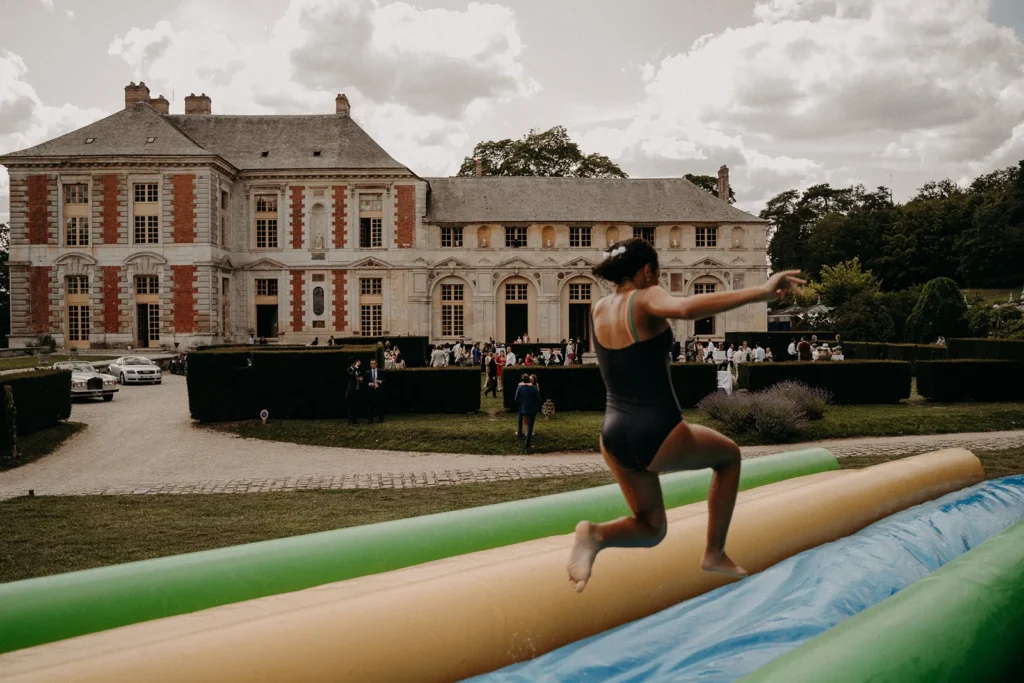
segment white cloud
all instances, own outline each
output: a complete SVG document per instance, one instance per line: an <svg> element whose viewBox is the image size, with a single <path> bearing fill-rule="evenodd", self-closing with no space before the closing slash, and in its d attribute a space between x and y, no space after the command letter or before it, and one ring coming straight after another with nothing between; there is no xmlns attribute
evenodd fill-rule
<svg viewBox="0 0 1024 683"><path fill-rule="evenodd" d="M76 15L75 14L74 10L68 9L66 9L65 12L66 15L69 19L74 17Z"/></svg>
<svg viewBox="0 0 1024 683"><path fill-rule="evenodd" d="M54 8L54 0L40 0L41 4L47 9L49 10L53 10Z"/></svg>

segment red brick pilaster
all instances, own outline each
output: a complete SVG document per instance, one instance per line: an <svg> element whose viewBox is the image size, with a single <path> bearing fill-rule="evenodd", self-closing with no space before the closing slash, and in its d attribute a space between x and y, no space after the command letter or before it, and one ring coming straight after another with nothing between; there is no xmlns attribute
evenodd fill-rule
<svg viewBox="0 0 1024 683"><path fill-rule="evenodd" d="M333 235L332 241L335 248L340 249L344 249L346 244L347 234L347 186L334 186Z"/></svg>
<svg viewBox="0 0 1024 683"><path fill-rule="evenodd" d="M341 270L333 270L334 284L334 330L341 331L347 328L347 271Z"/></svg>
<svg viewBox="0 0 1024 683"><path fill-rule="evenodd" d="M172 313L173 326L176 334L195 332L195 300L194 279L197 267L193 265L171 265L173 281L172 302L173 315Z"/></svg>
<svg viewBox="0 0 1024 683"><path fill-rule="evenodd" d="M407 185L400 185L396 188L396 227L395 240L398 248L409 248L414 247L415 237L415 187Z"/></svg>
<svg viewBox="0 0 1024 683"><path fill-rule="evenodd" d="M50 332L50 291L51 285L50 276L52 267L48 266L41 267L29 267L30 330L35 334L45 334Z"/></svg>
<svg viewBox="0 0 1024 683"><path fill-rule="evenodd" d="M303 240L303 203L304 187L297 187L293 186L291 189L291 244L293 249L301 249Z"/></svg>
<svg viewBox="0 0 1024 683"><path fill-rule="evenodd" d="M49 244L49 218L50 214L49 197L49 178L45 175L34 175L27 178L27 198L28 238L29 244Z"/></svg>
<svg viewBox="0 0 1024 683"><path fill-rule="evenodd" d="M292 332L302 332L304 324L304 296L303 292L304 278L305 270L290 270L291 280L291 296Z"/></svg>
<svg viewBox="0 0 1024 683"><path fill-rule="evenodd" d="M173 198L172 211L173 241L177 243L193 243L196 239L197 224L195 218L196 203L195 190L195 174L177 174L172 177Z"/></svg>
<svg viewBox="0 0 1024 683"><path fill-rule="evenodd" d="M102 266L102 287L104 324L103 331L111 334L120 332L120 293L119 282L121 266ZM115 180L116 187L116 175Z"/></svg>
<svg viewBox="0 0 1024 683"><path fill-rule="evenodd" d="M118 196L118 176L114 174L101 175L102 197L101 201L102 215L102 239L104 244L117 244L119 235Z"/></svg>

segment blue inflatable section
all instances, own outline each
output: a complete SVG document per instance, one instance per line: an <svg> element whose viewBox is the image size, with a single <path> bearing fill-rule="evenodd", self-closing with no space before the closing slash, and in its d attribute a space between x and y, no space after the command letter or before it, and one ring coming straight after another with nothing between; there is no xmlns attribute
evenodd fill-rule
<svg viewBox="0 0 1024 683"><path fill-rule="evenodd" d="M547 654L470 680L495 682L646 681L670 681L733 682L833 626L883 600L1024 518L1024 475L986 482L894 515L841 540L806 551L752 577L690 600L651 616L577 642Z"/></svg>

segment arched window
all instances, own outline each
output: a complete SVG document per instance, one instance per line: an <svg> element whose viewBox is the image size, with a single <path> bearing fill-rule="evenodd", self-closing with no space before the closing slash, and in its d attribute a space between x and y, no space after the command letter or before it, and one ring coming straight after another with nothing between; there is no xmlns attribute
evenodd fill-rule
<svg viewBox="0 0 1024 683"><path fill-rule="evenodd" d="M739 227L735 227L732 231L732 248L745 248L745 232L743 228Z"/></svg>
<svg viewBox="0 0 1024 683"><path fill-rule="evenodd" d="M619 241L619 237L618 228L615 226L610 226L607 230L607 247L611 247Z"/></svg>
<svg viewBox="0 0 1024 683"><path fill-rule="evenodd" d="M317 316L323 316L325 309L324 289L318 286L313 289L313 313Z"/></svg>

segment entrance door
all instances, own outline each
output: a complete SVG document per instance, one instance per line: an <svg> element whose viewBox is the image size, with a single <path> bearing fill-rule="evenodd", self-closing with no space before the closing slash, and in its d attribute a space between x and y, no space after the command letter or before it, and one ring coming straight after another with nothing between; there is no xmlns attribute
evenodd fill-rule
<svg viewBox="0 0 1024 683"><path fill-rule="evenodd" d="M510 344L514 343L516 339L528 333L528 304L515 304L507 303L505 306L505 343Z"/></svg>
<svg viewBox="0 0 1024 683"><path fill-rule="evenodd" d="M275 304L258 304L256 307L256 333L257 337L275 338L278 333L278 306Z"/></svg>
<svg viewBox="0 0 1024 683"><path fill-rule="evenodd" d="M584 348L589 350L590 320L591 303L569 303L569 337L575 340L579 338L584 340Z"/></svg>
<svg viewBox="0 0 1024 683"><path fill-rule="evenodd" d="M149 336L149 304L137 304L137 345L141 348L145 348L149 346L150 339Z"/></svg>
<svg viewBox="0 0 1024 683"><path fill-rule="evenodd" d="M137 344L139 348L158 348L160 345L160 321L159 304L147 303L137 303Z"/></svg>

